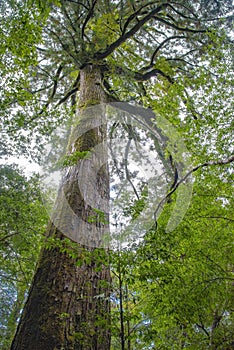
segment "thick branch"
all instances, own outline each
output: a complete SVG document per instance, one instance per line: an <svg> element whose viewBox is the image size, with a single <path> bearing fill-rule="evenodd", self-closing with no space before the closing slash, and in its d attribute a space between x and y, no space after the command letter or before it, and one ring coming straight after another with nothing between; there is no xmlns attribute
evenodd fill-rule
<svg viewBox="0 0 234 350"><path fill-rule="evenodd" d="M123 35L122 35L114 42L103 52L98 52L94 54L94 58L97 60L101 60L107 57L108 56L117 48L128 39L138 32L141 27L148 21L156 15L160 11L168 6L168 4L167 3L159 6L155 9L150 12L150 13L140 20L139 21L136 25Z"/></svg>
<svg viewBox="0 0 234 350"><path fill-rule="evenodd" d="M134 19L139 15L143 13L140 12L146 7L150 5L151 5L155 4L154 0L153 2L150 2L142 6L132 14L129 16L125 23L122 31L122 36L125 33L128 26L130 22Z"/></svg>
<svg viewBox="0 0 234 350"><path fill-rule="evenodd" d="M163 76L165 78L171 83L175 82L174 81L172 78L161 70L157 68L155 68L150 71L143 74L136 72L134 74L134 78L138 81L144 81L148 80L152 77L159 75Z"/></svg>
<svg viewBox="0 0 234 350"><path fill-rule="evenodd" d="M139 82L145 81L151 79L149 78L154 77L160 75L167 79L170 83L173 83L174 82L172 78L161 70L162 69L155 68L145 73L135 72L129 69L130 68L125 68L118 66L116 66L112 68L114 68L117 74L124 75L126 76L127 75L131 77L135 80ZM102 67L103 71L110 71L111 73L111 69L107 66L109 65L103 65ZM151 68L149 65L147 68ZM144 68L141 70L145 70Z"/></svg>

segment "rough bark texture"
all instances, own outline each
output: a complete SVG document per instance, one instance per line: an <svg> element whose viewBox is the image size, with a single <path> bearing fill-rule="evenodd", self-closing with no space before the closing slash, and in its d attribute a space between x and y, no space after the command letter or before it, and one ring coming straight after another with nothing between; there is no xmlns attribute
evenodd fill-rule
<svg viewBox="0 0 234 350"><path fill-rule="evenodd" d="M66 169L56 203L54 218L48 226L48 235L50 244L42 252L35 275L12 346L11 350L81 350L93 349L108 350L110 346L109 292L110 276L107 253L105 249L101 248L103 234L108 230L108 216L109 180L105 148L105 116L101 107L87 114L87 107L105 101L105 95L101 87L101 74L98 67L88 66L81 73L81 90L79 102L79 110L80 120L70 139L68 150L68 155L78 151L91 151L96 148L86 160L77 159L76 163ZM76 132L81 129L82 133ZM71 241L82 243L77 244Z"/></svg>

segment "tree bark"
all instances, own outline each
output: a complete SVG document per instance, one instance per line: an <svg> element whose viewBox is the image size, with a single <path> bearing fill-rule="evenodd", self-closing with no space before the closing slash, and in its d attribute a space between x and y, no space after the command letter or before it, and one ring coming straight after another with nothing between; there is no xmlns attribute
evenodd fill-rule
<svg viewBox="0 0 234 350"><path fill-rule="evenodd" d="M74 154L74 152L90 152L89 156L84 159L77 158L76 164L69 165L65 170L55 206L54 215L47 228L48 243L42 251L34 279L10 350L85 350L89 349L106 350L110 349L110 305L109 301L110 275L107 250L102 247L103 236L108 230L109 178L105 145L106 131L104 108L99 106L95 109L91 106L106 102L106 97L102 87L102 77L99 67L90 65L82 69L78 111L76 117L79 115L79 120L71 135L68 147L68 154ZM91 113L87 112L92 108Z"/></svg>

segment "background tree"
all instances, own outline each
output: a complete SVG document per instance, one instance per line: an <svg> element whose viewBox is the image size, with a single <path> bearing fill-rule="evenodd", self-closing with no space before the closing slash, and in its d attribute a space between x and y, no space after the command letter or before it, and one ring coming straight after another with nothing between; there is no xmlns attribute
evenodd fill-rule
<svg viewBox="0 0 234 350"><path fill-rule="evenodd" d="M0 217L1 267L1 282L0 286L1 290L1 315L0 319L1 329L1 349L9 349L10 343L20 316L21 310L25 301L26 294L31 282L43 238L47 216L40 198L40 191L38 185L38 178L34 176L28 179L17 166L0 165L0 194L1 192L0 203L1 213Z"/></svg>
<svg viewBox="0 0 234 350"><path fill-rule="evenodd" d="M150 322L144 327L148 329L143 336L147 336L162 348L169 348L173 345L176 349L189 348L198 348L205 349L209 347L216 349L230 349L233 345L233 273L232 269L233 257L232 243L233 239L232 200L230 193L230 175L224 171L210 169L198 174L192 202L189 211L180 226L170 234L165 232L163 220L161 216L158 230L151 232L139 252L139 270L135 275L139 275L138 290L140 292L139 307L146 308L143 314L148 316Z"/></svg>
<svg viewBox="0 0 234 350"><path fill-rule="evenodd" d="M220 131L222 118L227 129L230 112L227 107L212 121L208 118L214 111L218 111L218 96L229 89L230 78L225 71L230 66L229 53L231 40L227 34L231 19L232 1L217 2L213 1L169 1L118 2L104 1L53 1L48 5L45 1L28 2L26 6L17 1L7 1L4 8L6 20L2 26L1 38L4 44L2 51L3 83L2 95L3 153L12 153L11 141L27 154L26 142L34 139L33 154L37 159L45 137L53 128L71 115L75 107L79 107L81 118L88 106L110 101L134 101L151 108L159 115L163 115L182 131L188 140L188 148L193 150L198 139L203 152L194 161L194 166L220 155L222 159L229 159L230 147ZM107 326L109 307L109 273L108 260L105 254L101 254L101 259L97 257L102 252L73 245L57 228L50 224L48 228L49 243L43 251L12 349L35 348L39 349L61 347L69 349L109 349L110 333ZM82 218L92 215L95 202L89 213L80 203L81 198L72 179L74 172L80 169L81 160L77 158L77 164L70 165L64 184L68 201L75 213L79 212ZM77 147L70 147L68 152L86 152L106 138L106 131L92 127L92 139L89 132L82 139L83 149L79 140L73 140ZM201 142L201 137L207 136L207 125L215 130L217 140L221 137L223 142L222 152L216 152L218 148L208 149L208 142ZM106 167L101 178L99 190L107 197L109 181ZM204 90L212 101L210 109L199 105ZM181 179L176 179L171 165L171 171L168 181L175 190ZM166 149L165 144L160 154L166 163ZM95 193L96 188L91 188L87 186L89 193ZM88 168L91 169L92 159L87 159ZM85 256L84 265L79 262ZM30 311L37 304L39 308ZM79 96L79 105L75 100ZM151 119L150 126L155 122Z"/></svg>

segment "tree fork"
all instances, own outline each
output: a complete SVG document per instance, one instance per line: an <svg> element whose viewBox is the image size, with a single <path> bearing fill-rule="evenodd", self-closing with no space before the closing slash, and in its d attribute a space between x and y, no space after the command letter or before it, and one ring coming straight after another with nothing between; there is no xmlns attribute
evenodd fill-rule
<svg viewBox="0 0 234 350"><path fill-rule="evenodd" d="M89 181L93 176L94 161L99 162L93 155L85 160L85 167L81 160L77 160L77 164L67 168L56 201L56 218L60 220L59 228L53 224L53 220L48 224L47 235L54 243L50 246L43 248L41 254L38 265L16 333L11 346L11 350L106 350L110 349L110 304L109 300L110 282L110 273L108 261L108 254L105 249L101 248L102 234L109 228L108 221L93 220L89 222L88 218L98 216L94 209L98 207L100 199L107 203L109 199L109 177L107 163L102 166L102 170L97 173L95 181ZM80 73L80 93L78 109L77 113L82 121L82 117L89 106L106 102L106 95L102 88L102 74L98 66L88 65ZM106 137L106 126L102 123L98 125L95 120L101 109L97 107L94 117L89 120L89 130L77 139L71 138L68 147L68 154L78 151L89 151L99 144L104 144ZM72 240L66 239L66 229L70 223L66 219L66 212L63 201L61 201L61 193L65 193L66 201L80 224L78 228L74 227L71 236ZM83 191L80 190L77 177L78 173L85 175L82 183ZM87 204L83 194L88 192L88 197L92 202ZM80 244L79 237L87 238L86 244ZM70 253L76 251L76 257ZM88 224L90 230L86 233ZM72 242L73 238L77 243ZM89 244L92 239L92 245Z"/></svg>

